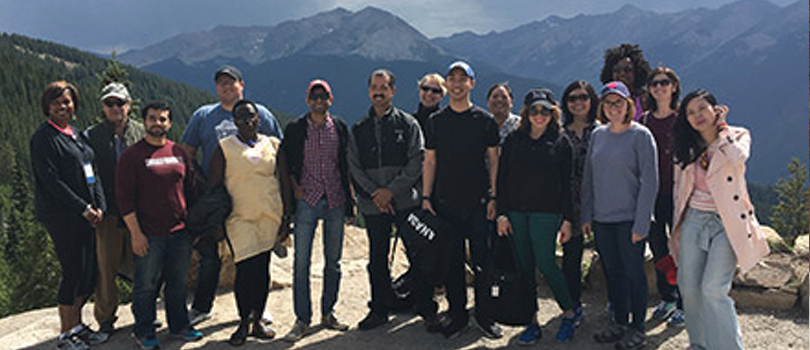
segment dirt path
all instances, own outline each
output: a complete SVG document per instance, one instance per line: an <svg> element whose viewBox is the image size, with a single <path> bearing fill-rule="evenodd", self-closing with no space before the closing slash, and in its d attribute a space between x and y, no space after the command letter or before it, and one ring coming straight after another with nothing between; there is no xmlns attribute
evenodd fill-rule
<svg viewBox="0 0 810 350"><path fill-rule="evenodd" d="M397 315L390 324L371 331L362 332L355 329L356 323L365 315L369 291L366 269L365 234L360 230L347 230L347 234L342 265L343 275L339 301L336 308L338 318L354 326L348 333L320 330L293 345L280 340L260 341L250 339L243 349L410 349L492 349L514 347L520 328L504 327L505 337L496 341L482 338L479 331L471 327L458 338L447 340L440 335L427 333L420 319L412 315ZM746 349L808 349L808 316L798 311L778 312L745 309L738 311ZM584 291L587 318L570 343L558 343L553 338L559 323L559 310L546 289L541 294L539 319L544 328L544 338L534 347L546 349L613 349L612 345L598 345L592 339L592 335L607 322L602 293L595 291ZM57 311L52 308L27 312L0 320L0 349L54 349L58 325ZM235 301L231 292L223 292L216 299L213 318L197 327L206 335L203 340L193 343L184 343L169 338L165 325L157 333L163 349L231 349L226 341L236 327L237 317ZM648 349L681 350L688 346L686 330L669 328L664 324L648 321ZM293 323L291 288L280 288L271 292L268 308L275 318L273 327L281 336L287 332ZM128 304L119 308L119 329L107 344L96 347L100 349L136 349L130 334L133 321ZM318 316L322 273L320 240L317 240L312 267L313 314ZM274 256L272 277L283 285L289 285L292 258L278 259ZM92 323L92 305L84 307L84 321ZM395 269L400 270L404 267L398 263ZM157 314L164 320L162 310Z"/></svg>

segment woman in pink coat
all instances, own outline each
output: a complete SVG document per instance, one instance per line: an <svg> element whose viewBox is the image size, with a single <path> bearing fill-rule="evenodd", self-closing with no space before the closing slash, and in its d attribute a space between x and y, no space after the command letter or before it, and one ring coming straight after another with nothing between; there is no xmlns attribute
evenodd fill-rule
<svg viewBox="0 0 810 350"><path fill-rule="evenodd" d="M733 300L728 296L737 265L745 273L770 251L757 220L746 188L745 171L750 149L749 131L741 127L729 127L726 122L728 107L717 104L715 96L701 89L688 94L682 102L674 128L675 167L674 182L674 224L670 242L671 255L678 261L678 282L683 301L690 349L744 349Z"/></svg>

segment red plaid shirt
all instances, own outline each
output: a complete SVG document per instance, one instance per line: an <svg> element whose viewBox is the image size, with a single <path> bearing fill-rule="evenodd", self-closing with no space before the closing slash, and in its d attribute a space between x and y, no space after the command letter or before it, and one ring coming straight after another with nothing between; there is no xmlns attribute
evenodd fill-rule
<svg viewBox="0 0 810 350"><path fill-rule="evenodd" d="M345 200L345 195L341 185L341 180L338 164L339 137L332 117L328 113L324 125L317 126L307 117L307 137L304 143L304 157L301 182L304 192L304 201L314 207L321 198L325 196L329 208L333 209L342 206Z"/></svg>

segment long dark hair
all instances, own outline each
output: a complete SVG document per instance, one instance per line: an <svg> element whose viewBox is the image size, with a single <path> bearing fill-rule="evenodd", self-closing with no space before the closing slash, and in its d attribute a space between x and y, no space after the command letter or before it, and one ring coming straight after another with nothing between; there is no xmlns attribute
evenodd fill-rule
<svg viewBox="0 0 810 350"><path fill-rule="evenodd" d="M687 118L687 107L692 100L699 98L703 99L713 106L717 106L717 101L714 95L704 90L700 89L688 93L684 98L679 108L677 118L674 124L674 160L675 164L680 165L682 169L697 160L697 159L707 147L701 135L692 127Z"/></svg>
<svg viewBox="0 0 810 350"><path fill-rule="evenodd" d="M579 80L571 83L566 87L562 96L561 105L563 116L563 126L565 127L573 122L574 118L568 107L568 99L570 94L575 90L580 89L584 89L588 95L590 100L590 108L588 112L588 124L592 124L596 121L599 102L599 98L591 84L583 80Z"/></svg>

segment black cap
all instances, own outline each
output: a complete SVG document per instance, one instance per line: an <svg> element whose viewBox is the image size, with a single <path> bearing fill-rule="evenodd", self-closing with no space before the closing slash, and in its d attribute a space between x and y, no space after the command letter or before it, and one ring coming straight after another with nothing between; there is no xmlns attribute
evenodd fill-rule
<svg viewBox="0 0 810 350"><path fill-rule="evenodd" d="M236 67L228 65L225 65L218 69L215 75L214 79L215 81L222 75L227 75L238 81L242 81L242 74Z"/></svg>
<svg viewBox="0 0 810 350"><path fill-rule="evenodd" d="M527 108L533 107L537 105L541 105L547 109L551 109L557 105L557 101L552 91L546 88L533 88L527 92L524 98L524 106Z"/></svg>

